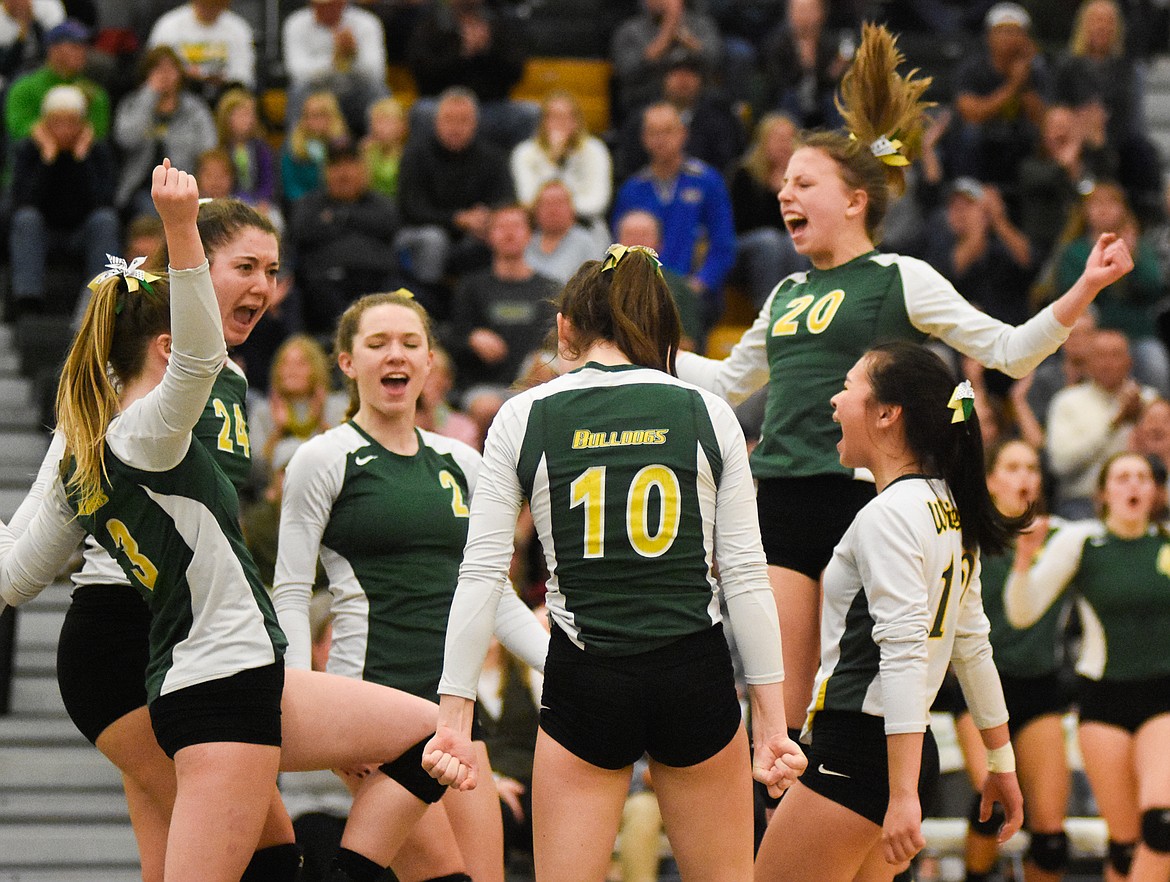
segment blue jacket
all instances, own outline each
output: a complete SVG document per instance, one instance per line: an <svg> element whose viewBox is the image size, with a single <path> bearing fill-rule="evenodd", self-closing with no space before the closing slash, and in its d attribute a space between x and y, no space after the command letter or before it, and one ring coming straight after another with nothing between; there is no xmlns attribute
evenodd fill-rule
<svg viewBox="0 0 1170 882"><path fill-rule="evenodd" d="M632 210L646 210L657 216L662 227L660 254L664 266L684 276L696 276L708 291L717 292L734 265L736 242L730 198L722 176L713 168L697 159L687 158L676 180L665 186L654 178L648 166L626 180L617 193L612 214L614 229L622 216ZM697 246L705 239L708 247L702 265L695 269L694 262Z"/></svg>

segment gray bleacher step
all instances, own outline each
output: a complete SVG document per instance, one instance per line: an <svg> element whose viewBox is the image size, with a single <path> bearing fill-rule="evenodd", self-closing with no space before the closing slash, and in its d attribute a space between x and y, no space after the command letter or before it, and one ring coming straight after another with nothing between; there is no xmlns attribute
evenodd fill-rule
<svg viewBox="0 0 1170 882"><path fill-rule="evenodd" d="M15 677L26 676L51 676L55 674L56 664L56 651L49 647L25 646L16 656L14 660L14 673ZM0 732L3 728L3 718L0 718Z"/></svg>
<svg viewBox="0 0 1170 882"><path fill-rule="evenodd" d="M19 823L34 824L65 823L78 825L98 823L119 824L130 824L124 795L119 791L79 792L46 792L40 788L26 790L10 790L0 791L0 825Z"/></svg>
<svg viewBox="0 0 1170 882"><path fill-rule="evenodd" d="M23 868L15 870L7 870L0 862L0 882L141 882L142 877L136 863L132 866L113 866L105 868L88 868L83 870L56 868Z"/></svg>
<svg viewBox="0 0 1170 882"><path fill-rule="evenodd" d="M21 746L61 746L68 747L89 746L89 742L81 735L68 717L57 714L48 715L44 714L15 713L0 717L0 746L16 747Z"/></svg>
<svg viewBox="0 0 1170 882"><path fill-rule="evenodd" d="M0 517L7 523L27 493L28 487L32 482L30 478L18 486L8 486L0 487Z"/></svg>
<svg viewBox="0 0 1170 882"><path fill-rule="evenodd" d="M1145 88L1148 95L1161 90L1170 89L1170 56L1158 56L1151 59L1147 65L1145 75Z"/></svg>
<svg viewBox="0 0 1170 882"><path fill-rule="evenodd" d="M65 715L65 711L55 676L24 676L13 679L10 700L12 712L20 714L44 714Z"/></svg>
<svg viewBox="0 0 1170 882"><path fill-rule="evenodd" d="M111 823L68 826L48 824L17 824L0 824L0 868L14 869L25 867L42 869L113 866L125 867L137 865L137 851L131 827L128 823ZM61 879L59 874L52 878Z"/></svg>
<svg viewBox="0 0 1170 882"><path fill-rule="evenodd" d="M44 790L111 791L121 792L121 777L116 768L91 745L86 742L74 747L0 746L0 779L7 788L24 789L40 788ZM5 850L0 846L0 856Z"/></svg>
<svg viewBox="0 0 1170 882"><path fill-rule="evenodd" d="M12 404L21 403L27 406L30 399L31 384L28 379L20 376L0 377L0 401Z"/></svg>
<svg viewBox="0 0 1170 882"><path fill-rule="evenodd" d="M1162 157L1170 157L1170 128L1166 129L1160 129L1152 128L1150 132L1150 136Z"/></svg>
<svg viewBox="0 0 1170 882"><path fill-rule="evenodd" d="M6 346L0 343L0 375L5 376L15 376L19 374L19 359L17 354L10 346Z"/></svg>
<svg viewBox="0 0 1170 882"><path fill-rule="evenodd" d="M0 399L0 424L8 428L19 428L40 431L45 431L36 408L29 401L28 393L16 400Z"/></svg>
<svg viewBox="0 0 1170 882"><path fill-rule="evenodd" d="M49 445L49 437L41 433L30 431L14 431L5 426L0 432L0 469L11 471L22 484L32 483L29 478L34 476L44 457ZM0 384L5 381L0 377ZM23 474L18 470L23 469Z"/></svg>

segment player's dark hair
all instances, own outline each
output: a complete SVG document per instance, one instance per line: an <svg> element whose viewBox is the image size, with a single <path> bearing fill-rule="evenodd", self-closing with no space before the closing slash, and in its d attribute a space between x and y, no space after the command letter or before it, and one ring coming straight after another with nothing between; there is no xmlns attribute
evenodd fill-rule
<svg viewBox="0 0 1170 882"><path fill-rule="evenodd" d="M216 253L247 229L253 228L273 236L279 241L279 234L271 222L254 208L235 198L209 200L198 207L197 229L209 262L214 262ZM165 238L162 244L150 260L148 265L166 270L170 261Z"/></svg>
<svg viewBox="0 0 1170 882"><path fill-rule="evenodd" d="M952 422L955 411L948 406L956 387L956 379L945 363L931 350L916 344L900 341L874 346L867 355L867 372L874 399L880 403L900 406L906 444L925 469L945 480L959 514L964 548L994 554L1005 549L1012 536L1030 522L1032 511L1019 518L1007 518L998 511L991 499L984 476L984 454L978 415L973 408L969 417L960 422Z"/></svg>
<svg viewBox="0 0 1170 882"><path fill-rule="evenodd" d="M565 354L574 358L600 339L614 343L635 365L657 369L675 375L675 360L681 336L681 322L675 302L663 278L659 261L648 249L630 248L617 259L585 262L568 282L562 292L558 304L558 311L572 323L573 339L568 342L571 350Z"/></svg>

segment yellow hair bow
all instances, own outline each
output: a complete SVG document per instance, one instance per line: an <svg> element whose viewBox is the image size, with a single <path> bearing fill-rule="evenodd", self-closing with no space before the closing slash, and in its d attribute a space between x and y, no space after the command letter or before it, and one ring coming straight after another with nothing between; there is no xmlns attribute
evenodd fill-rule
<svg viewBox="0 0 1170 882"><path fill-rule="evenodd" d="M137 291L140 283L147 292L153 295L154 291L150 283L159 280L160 276L141 269L141 265L145 262L146 257L142 256L137 257L128 264L123 258L107 254L107 269L89 282L87 287L95 292L101 284L112 277L120 276L125 279L127 290L132 293Z"/></svg>
<svg viewBox="0 0 1170 882"><path fill-rule="evenodd" d="M953 410L952 424L967 421L974 411L975 394L970 380L965 380L957 385L947 406Z"/></svg>
<svg viewBox="0 0 1170 882"><path fill-rule="evenodd" d="M629 253L638 252L645 254L655 265L661 276L662 264L658 254L655 250L647 246L638 245L628 246L613 243L607 250L600 271L605 272L615 269L618 263Z"/></svg>
<svg viewBox="0 0 1170 882"><path fill-rule="evenodd" d="M903 146L901 141L883 135L873 141L870 146L871 153L885 165L900 167L910 165L910 161L900 152Z"/></svg>

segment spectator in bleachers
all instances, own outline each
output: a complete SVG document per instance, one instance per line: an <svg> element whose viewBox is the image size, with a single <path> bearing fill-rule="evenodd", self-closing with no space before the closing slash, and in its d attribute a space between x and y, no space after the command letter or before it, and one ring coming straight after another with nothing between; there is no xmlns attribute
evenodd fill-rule
<svg viewBox="0 0 1170 882"><path fill-rule="evenodd" d="M397 207L392 200L371 190L367 171L359 149L351 142L335 142L329 146L324 172L324 186L308 194L296 207L289 230L296 259L295 274L307 331L316 334L331 334L337 319L353 300L365 294L397 287L397 266L392 245L399 223Z"/></svg>
<svg viewBox="0 0 1170 882"><path fill-rule="evenodd" d="M999 320L1011 324L1022 324L1031 314L1028 299L1029 286L1033 273L1032 247L1023 232L1011 222L1001 195L993 185L981 185L972 178L962 177L954 182L944 206L928 225L925 259L972 303Z"/></svg>
<svg viewBox="0 0 1170 882"><path fill-rule="evenodd" d="M458 287L452 304L449 348L465 390L463 401L466 410L484 433L507 396L527 355L540 347L551 330L556 311L552 301L560 287L554 280L538 274L525 260L525 251L532 234L528 212L521 205L513 204L494 209L489 217L488 238L491 249L491 266L487 269L466 275Z"/></svg>
<svg viewBox="0 0 1170 882"><path fill-rule="evenodd" d="M778 195L786 174L788 162L795 148L798 129L792 118L783 113L769 113L760 120L747 151L731 172L729 190L736 231L736 265L733 275L744 279L750 297L758 310L779 281L792 273L810 267L808 259L796 252L780 213Z"/></svg>
<svg viewBox="0 0 1170 882"><path fill-rule="evenodd" d="M219 145L230 154L235 174L235 195L267 214L277 203L277 187L276 156L260 130L255 96L244 88L229 89L221 98L215 109L215 119Z"/></svg>
<svg viewBox="0 0 1170 882"><path fill-rule="evenodd" d="M1148 456L1156 457L1164 467L1170 464L1170 401L1160 397L1148 403L1144 408L1130 436L1130 449Z"/></svg>
<svg viewBox="0 0 1170 882"><path fill-rule="evenodd" d="M684 149L688 132L676 108L666 103L657 103L643 111L643 143L649 156L649 163L620 187L615 200L613 216L618 219L634 207L649 210L659 219L662 230L661 258L663 265L685 276L700 302L701 322L704 330L715 323L722 311L722 286L735 261L736 238L729 195L721 174L701 161L687 156ZM705 245L705 253L699 256L699 245Z"/></svg>
<svg viewBox="0 0 1170 882"><path fill-rule="evenodd" d="M322 346L314 339L306 335L293 335L284 341L274 354L269 372L268 396L248 396L249 433L252 447L253 467L265 481L271 470L278 466L273 457L279 445L288 439L304 441L343 421L349 397L332 389L329 357Z"/></svg>
<svg viewBox="0 0 1170 882"><path fill-rule="evenodd" d="M1170 176L1168 176L1163 186L1163 207L1161 217L1158 222L1148 227L1143 237L1153 251L1158 262L1162 280L1164 286L1170 284Z"/></svg>
<svg viewBox="0 0 1170 882"><path fill-rule="evenodd" d="M1015 3L1001 2L992 7L985 19L985 37L983 49L968 56L955 74L955 107L963 124L954 129L958 137L953 163L955 173L998 184L1008 197L1015 183L1021 161L1033 151L1041 121L1049 99L1050 87L1049 72L1029 33L1031 19L1024 8Z"/></svg>
<svg viewBox="0 0 1170 882"><path fill-rule="evenodd" d="M726 169L742 153L747 140L740 120L726 96L709 84L705 60L696 53L679 53L672 56L663 75L661 99L675 106L688 130L686 153L720 170ZM616 179L621 181L641 168L648 158L641 141L641 119L636 115L629 115L622 128L616 160Z"/></svg>
<svg viewBox="0 0 1170 882"><path fill-rule="evenodd" d="M288 101L288 119L294 119L307 96L312 92L329 91L336 96L351 131L361 134L365 131L368 106L389 94L386 79L385 37L381 22L375 15L344 0L311 0L310 4L289 14L282 25L282 41L284 65L289 78Z"/></svg>
<svg viewBox="0 0 1170 882"><path fill-rule="evenodd" d="M1084 193L1092 189L1096 181L1116 177L1116 155L1105 147L1095 148L1086 144L1081 126L1074 111L1065 105L1053 105L1044 112L1037 152L1021 161L1017 184L1019 203L1020 226L1032 244L1038 265L1047 259Z"/></svg>
<svg viewBox="0 0 1170 882"><path fill-rule="evenodd" d="M311 93L302 104L300 113L281 151L281 182L286 203L290 207L319 186L328 147L331 143L344 141L349 138L349 131L335 96L329 91Z"/></svg>
<svg viewBox="0 0 1170 882"><path fill-rule="evenodd" d="M1063 389L1087 380L1086 366L1089 360L1097 327L1096 310L1090 307L1074 324L1065 342L1058 350L1043 361L1033 373L1027 393L1027 406L1045 426L1052 400Z"/></svg>
<svg viewBox="0 0 1170 882"><path fill-rule="evenodd" d="M177 168L193 168L199 155L217 144L215 124L208 106L200 97L184 89L183 63L174 49L167 45L159 45L148 51L140 63L141 85L118 103L114 117L113 136L122 156L121 171L116 192L115 204L130 215L153 210L150 192L152 170L161 157L168 157Z"/></svg>
<svg viewBox="0 0 1170 882"><path fill-rule="evenodd" d="M279 234L283 234L285 227L284 217L278 206L272 203L253 203L240 191L236 167L230 153L222 147L214 147L200 154L194 166L194 173L200 189L201 198L218 199L234 197L251 205L275 227Z"/></svg>
<svg viewBox="0 0 1170 882"><path fill-rule="evenodd" d="M416 407L415 422L422 429L461 441L482 452L483 436L479 427L471 417L453 406L450 397L454 387L454 368L450 357L445 350L437 345L432 345L433 360Z"/></svg>
<svg viewBox="0 0 1170 882"><path fill-rule="evenodd" d="M140 256L149 257L157 252L165 242L161 219L153 212L149 214L141 214L131 219L127 224L124 238L126 245L124 252L127 260L131 261L136 257Z"/></svg>
<svg viewBox="0 0 1170 882"><path fill-rule="evenodd" d="M1086 380L1062 390L1053 398L1046 421L1046 447L1050 468L1057 480L1057 502L1053 512L1068 519L1092 517L1096 478L1104 462L1113 454L1126 449L1131 432L1145 405L1157 397L1156 390L1140 384L1133 374L1129 343L1124 332L1102 328L1094 333L1085 366Z"/></svg>
<svg viewBox="0 0 1170 882"><path fill-rule="evenodd" d="M592 259L610 243L599 243L596 237L576 223L572 197L567 187L560 180L551 180L541 187L531 208L534 230L526 252L526 260L535 271L562 284L566 283L585 260Z"/></svg>
<svg viewBox="0 0 1170 882"><path fill-rule="evenodd" d="M119 221L113 205L115 173L112 151L105 141L97 137L87 118L86 94L77 86L60 85L50 89L43 99L41 114L30 137L16 144L13 164L11 229L9 243L13 305L16 314L42 311L45 293L45 268L49 253L70 252L84 257L84 279L95 277L106 264L108 254L118 254L120 241Z"/></svg>
<svg viewBox="0 0 1170 882"><path fill-rule="evenodd" d="M679 349L693 351L703 334L697 297L686 277L663 265L662 270L663 277L679 311L683 334ZM661 225L656 215L648 210L632 209L615 220L614 237L617 243L628 246L644 246L657 252L661 246Z"/></svg>
<svg viewBox="0 0 1170 882"><path fill-rule="evenodd" d="M1143 218L1150 218L1159 207L1161 178L1159 157L1145 130L1142 112L1141 80L1136 68L1136 61L1126 54L1124 21L1117 0L1085 0L1079 8L1068 48L1056 62L1054 74L1054 95L1056 100L1075 108L1083 116L1103 121L1107 143L1119 155L1120 167L1117 177L1129 193L1131 202Z"/></svg>
<svg viewBox="0 0 1170 882"><path fill-rule="evenodd" d="M612 160L607 146L587 130L580 105L575 96L564 90L554 90L543 99L538 129L534 135L517 145L511 153L510 166L517 198L523 204L531 206L541 186L553 179L561 180L569 190L578 216L601 240L610 238L604 216L612 197Z"/></svg>
<svg viewBox="0 0 1170 882"><path fill-rule="evenodd" d="M785 18L767 39L764 55L768 107L788 112L803 128L834 127L841 121L832 100L838 83L852 58L853 46L848 37L840 38L825 27L826 10L824 0L789 0Z"/></svg>
<svg viewBox="0 0 1170 882"><path fill-rule="evenodd" d="M65 20L67 12L60 0L3 0L0 4L0 89L18 77L41 66L45 59L47 47L45 37L48 31Z"/></svg>
<svg viewBox="0 0 1170 882"><path fill-rule="evenodd" d="M480 127L484 136L508 151L533 133L539 111L529 103L510 100L510 92L523 76L528 54L525 35L520 22L504 7L491 7L483 0L437 0L431 3L412 33L408 50L410 67L421 96L411 110L411 129L429 129L433 122L438 96L452 87L464 87L475 95L480 107Z"/></svg>
<svg viewBox="0 0 1170 882"><path fill-rule="evenodd" d="M214 106L223 90L232 85L242 85L252 90L256 85L256 59L253 29L244 18L230 10L231 0L192 0L162 15L154 25L147 40L147 48L169 44L184 61L189 82L197 87L209 105Z"/></svg>
<svg viewBox="0 0 1170 882"><path fill-rule="evenodd" d="M642 0L642 12L620 23L613 35L611 50L621 115L637 110L659 97L666 66L675 55L696 53L703 57L711 70L717 70L723 55L721 35L714 20L708 15L687 9L687 0Z"/></svg>
<svg viewBox="0 0 1170 882"><path fill-rule="evenodd" d="M230 155L224 148L214 147L200 154L192 168L199 186L201 198L214 199L223 199L231 197L236 186L235 170Z"/></svg>
<svg viewBox="0 0 1170 882"><path fill-rule="evenodd" d="M1080 233L1060 250L1056 258L1056 286L1066 286L1075 277L1074 268L1077 259L1084 260L1093 241L1102 233L1115 233L1128 243L1134 262L1134 270L1125 277L1101 291L1095 302L1101 327L1119 329L1128 337L1134 358L1135 374L1140 381L1154 387L1163 395L1170 394L1170 358L1163 343L1158 339L1156 324L1151 311L1163 296L1163 285L1156 256L1148 241L1141 237L1139 223L1129 206L1123 189L1114 182L1099 182L1084 198L1078 218L1074 218L1073 229Z"/></svg>
<svg viewBox="0 0 1170 882"><path fill-rule="evenodd" d="M397 200L400 165L408 134L407 117L400 103L395 97L387 96L371 105L368 111L369 124L368 133L361 143L361 147L372 187L375 191Z"/></svg>
<svg viewBox="0 0 1170 882"><path fill-rule="evenodd" d="M399 202L405 227L395 245L406 252L409 273L433 291L447 273L457 273L485 266L490 262L487 241L491 207L511 200L512 187L505 157L478 134L478 105L474 94L461 86L445 90L438 103L433 131L412 131L400 166ZM436 294L427 308L440 319L448 313L446 298Z"/></svg>
<svg viewBox="0 0 1170 882"><path fill-rule="evenodd" d="M110 101L105 89L82 75L87 59L90 30L74 19L67 19L45 34L46 58L43 66L15 81L8 90L5 108L7 134L11 143L29 136L41 113L43 99L53 87L67 84L77 86L84 94L87 107L87 118L97 139L105 139L110 133Z"/></svg>

